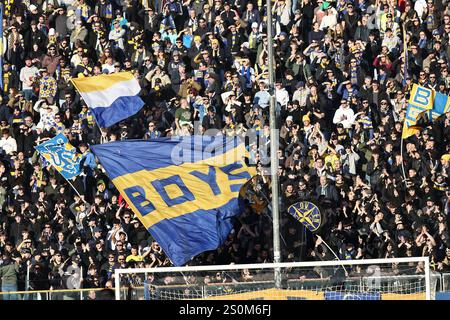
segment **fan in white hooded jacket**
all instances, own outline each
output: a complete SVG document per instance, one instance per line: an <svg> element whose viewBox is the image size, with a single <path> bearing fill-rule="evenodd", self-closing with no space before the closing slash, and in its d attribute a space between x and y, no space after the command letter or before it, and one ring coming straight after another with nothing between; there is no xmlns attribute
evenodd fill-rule
<svg viewBox="0 0 450 320"><path fill-rule="evenodd" d="M0 139L0 148L8 155L9 155L13 152L16 152L17 150L17 143L15 139L14 138L10 136L9 129L3 129L2 133L2 137Z"/></svg>
<svg viewBox="0 0 450 320"><path fill-rule="evenodd" d="M48 104L46 100L42 99L43 100L38 100L33 107L35 111L40 113L40 120L37 126L42 128L45 130L50 130L51 128L56 126L55 117L58 112L59 112L59 108L55 105Z"/></svg>
<svg viewBox="0 0 450 320"><path fill-rule="evenodd" d="M347 102L344 104L341 103L341 105L336 111L333 118L333 123L336 124L342 124L345 129L347 129L351 128L355 121L355 115L353 110L348 106Z"/></svg>

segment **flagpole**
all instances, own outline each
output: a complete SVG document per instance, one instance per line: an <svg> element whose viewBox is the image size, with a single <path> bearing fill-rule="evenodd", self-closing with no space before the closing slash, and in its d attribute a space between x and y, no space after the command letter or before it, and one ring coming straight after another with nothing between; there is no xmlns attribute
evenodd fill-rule
<svg viewBox="0 0 450 320"><path fill-rule="evenodd" d="M408 73L408 51L406 39L406 29L404 24L403 26L403 44L404 50L403 55L404 53L404 73L403 78L404 76L405 85L406 87L406 81Z"/></svg>
<svg viewBox="0 0 450 320"><path fill-rule="evenodd" d="M403 37L404 57L404 74L403 76L405 81L405 85L406 87L406 83L408 68L407 44L406 39L406 29L404 23L402 27L403 31ZM405 170L404 165L403 149L404 137L403 133L405 125L402 126L401 143L400 145L401 149L401 165L405 186L405 190L407 190L407 179Z"/></svg>
<svg viewBox="0 0 450 320"><path fill-rule="evenodd" d="M65 179L76 193L84 203L87 203L78 191L70 181L62 175L62 173L57 170L54 170L57 172Z"/></svg>
<svg viewBox="0 0 450 320"><path fill-rule="evenodd" d="M267 20L268 55L269 87L269 91L270 97L269 104L270 140L271 166L271 180L272 202L273 232L273 247L274 263L281 263L280 235L279 202L279 190L278 167L278 159L277 155L278 147L278 132L276 127L275 92L274 87L275 73L274 75L275 68L274 59L273 34L272 5L271 0L266 0ZM274 276L275 286L277 288L281 288L281 268L275 268Z"/></svg>
<svg viewBox="0 0 450 320"><path fill-rule="evenodd" d="M322 237L320 237L322 241L323 244L328 248L338 261L342 261L338 256L324 240ZM341 264L341 266L344 270L347 277L348 276L348 272L346 268L345 269L344 264ZM312 234L315 236L318 238L320 238L318 237L320 236Z"/></svg>
<svg viewBox="0 0 450 320"><path fill-rule="evenodd" d="M83 199L85 198L81 196L81 195L70 181L71 180L65 179L70 185L74 190L83 202L85 203L87 202Z"/></svg>
<svg viewBox="0 0 450 320"><path fill-rule="evenodd" d="M404 126L402 129L401 142L401 146L400 144L401 150L401 166L404 179L405 186L405 190L407 190L408 186L407 183L407 179L405 170L404 166L403 147L404 141L403 134Z"/></svg>

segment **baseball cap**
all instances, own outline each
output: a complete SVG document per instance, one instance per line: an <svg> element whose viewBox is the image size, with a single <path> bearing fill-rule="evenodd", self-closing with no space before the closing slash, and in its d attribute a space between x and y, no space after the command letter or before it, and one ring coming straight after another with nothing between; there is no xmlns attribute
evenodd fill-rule
<svg viewBox="0 0 450 320"><path fill-rule="evenodd" d="M296 88L304 87L305 84L304 81L300 81L296 84Z"/></svg>

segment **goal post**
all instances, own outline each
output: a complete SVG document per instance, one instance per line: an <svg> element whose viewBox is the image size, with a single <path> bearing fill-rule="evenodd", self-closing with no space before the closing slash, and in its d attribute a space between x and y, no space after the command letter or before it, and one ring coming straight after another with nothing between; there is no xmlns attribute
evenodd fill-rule
<svg viewBox="0 0 450 320"><path fill-rule="evenodd" d="M153 300L216 299L224 300L228 299L239 300L261 299L272 300L302 300L306 299L327 300L402 300L431 299L433 288L431 278L429 257L408 257L404 258L350 260L317 261L257 264L241 264L159 268L140 268L116 269L114 275L116 300L129 299ZM281 271L282 281L280 288L275 283L275 270Z"/></svg>

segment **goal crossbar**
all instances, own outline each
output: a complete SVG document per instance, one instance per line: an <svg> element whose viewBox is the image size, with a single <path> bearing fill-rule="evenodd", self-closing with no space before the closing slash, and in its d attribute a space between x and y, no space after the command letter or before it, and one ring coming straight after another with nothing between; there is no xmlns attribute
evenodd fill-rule
<svg viewBox="0 0 450 320"><path fill-rule="evenodd" d="M261 269L271 269L275 270L281 268L311 267L344 266L378 264L420 262L424 262L426 294L426 300L431 300L430 279L430 265L428 257L406 257L402 258L369 259L353 260L343 260L321 261L292 262L253 264L240 264L220 265L198 266L173 267L153 268L137 268L115 269L115 290L116 300L120 300L120 274L141 273L161 273L184 272L218 271L226 270Z"/></svg>

